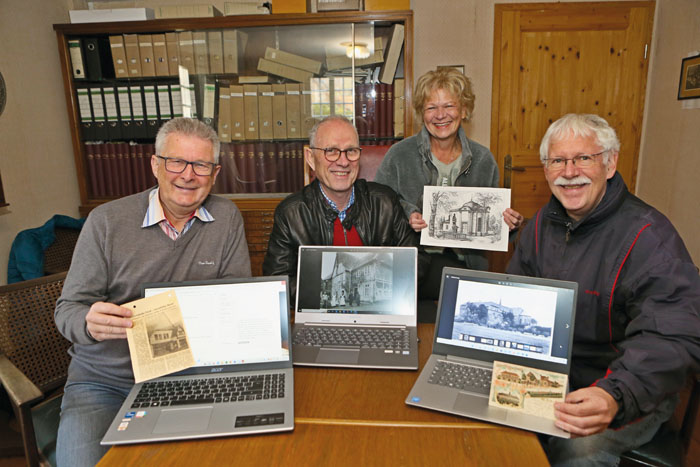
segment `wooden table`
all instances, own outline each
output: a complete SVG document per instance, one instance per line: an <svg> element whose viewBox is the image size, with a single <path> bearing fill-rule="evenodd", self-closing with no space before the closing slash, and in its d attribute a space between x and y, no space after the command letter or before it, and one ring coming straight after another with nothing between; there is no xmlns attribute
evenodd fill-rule
<svg viewBox="0 0 700 467"><path fill-rule="evenodd" d="M287 433L233 437L112 447L99 466L148 465L227 465L242 462L246 465L457 465L521 465L525 462L530 465L547 465L547 461L536 436L532 433L405 405L404 400L418 375L416 371L398 371L295 367L295 430ZM419 360L421 369L430 355L434 325L419 324Z"/></svg>

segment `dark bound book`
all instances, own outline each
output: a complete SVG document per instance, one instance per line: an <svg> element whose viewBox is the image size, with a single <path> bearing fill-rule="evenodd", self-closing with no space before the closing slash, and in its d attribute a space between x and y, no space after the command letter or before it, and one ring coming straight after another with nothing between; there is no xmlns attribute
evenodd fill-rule
<svg viewBox="0 0 700 467"><path fill-rule="evenodd" d="M377 137L384 138L388 136L387 130L388 128L386 119L387 113L387 84L380 83L376 85L377 89L377 101L378 103L376 111L377 131Z"/></svg>
<svg viewBox="0 0 700 467"><path fill-rule="evenodd" d="M237 169L235 183L236 193L246 193L245 175L246 177L246 163L245 144L238 142L234 143L235 163Z"/></svg>
<svg viewBox="0 0 700 467"><path fill-rule="evenodd" d="M250 193L257 193L256 172L256 158L255 143L250 142L245 144L245 166L246 170L245 175L245 192Z"/></svg>
<svg viewBox="0 0 700 467"><path fill-rule="evenodd" d="M368 138L373 138L377 137L376 105L376 84L367 84L365 87L365 94L367 102L367 110L365 118L367 127L365 135Z"/></svg>
<svg viewBox="0 0 700 467"><path fill-rule="evenodd" d="M392 84L385 84L386 90L386 110L385 115L386 137L389 138L393 137L393 133L394 109L394 103L393 90L394 86L392 82Z"/></svg>
<svg viewBox="0 0 700 467"><path fill-rule="evenodd" d="M114 197L118 196L115 186L115 179L117 170L116 155L113 150L113 145L110 143L103 143L101 146L101 150L104 163L105 193L107 197Z"/></svg>
<svg viewBox="0 0 700 467"><path fill-rule="evenodd" d="M277 180L277 152L275 143L267 142L265 145L265 159L266 171L265 192L270 193L275 193L279 191Z"/></svg>
<svg viewBox="0 0 700 467"><path fill-rule="evenodd" d="M157 180L153 174L153 172L151 169L151 156L155 154L155 145L152 143L143 144L143 158L142 162L146 179L146 184L147 188L153 187L157 184Z"/></svg>
<svg viewBox="0 0 700 467"><path fill-rule="evenodd" d="M92 198L98 198L102 196L99 190L98 183L96 168L96 164L93 144L83 144L84 152L86 155L87 166L90 179L90 192Z"/></svg>
<svg viewBox="0 0 700 467"><path fill-rule="evenodd" d="M131 171L128 148L128 143L116 143L117 148L121 186L122 196L130 195L136 192L133 184L133 180Z"/></svg>
<svg viewBox="0 0 700 467"><path fill-rule="evenodd" d="M255 169L256 189L258 193L265 193L265 181L269 175L265 172L267 168L265 164L265 146L262 141L258 141L254 144L255 150Z"/></svg>
<svg viewBox="0 0 700 467"><path fill-rule="evenodd" d="M221 167L215 181L212 191L213 193L217 193L219 194L227 192L227 180L228 176L227 172L228 168L228 162L225 156L226 155L229 143L222 142L220 145L219 163Z"/></svg>

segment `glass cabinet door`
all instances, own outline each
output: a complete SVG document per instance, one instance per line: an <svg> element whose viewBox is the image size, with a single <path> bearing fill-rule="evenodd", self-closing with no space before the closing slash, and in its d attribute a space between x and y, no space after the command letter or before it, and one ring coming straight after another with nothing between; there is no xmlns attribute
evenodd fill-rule
<svg viewBox="0 0 700 467"><path fill-rule="evenodd" d="M218 27L214 19L201 28L156 27L125 32L67 32L65 36L69 53L81 151L86 199L97 201L111 199L142 191L155 184L150 168L150 156L155 153L154 139L158 129L165 121L178 116L196 117L215 128L221 140L220 171L213 192L248 198L279 196L301 189L305 181L303 149L313 124L330 115L342 115L356 123L361 145L390 145L404 136L404 26L401 21L377 21L276 25L273 17L254 26ZM145 24L166 24L156 21Z"/></svg>

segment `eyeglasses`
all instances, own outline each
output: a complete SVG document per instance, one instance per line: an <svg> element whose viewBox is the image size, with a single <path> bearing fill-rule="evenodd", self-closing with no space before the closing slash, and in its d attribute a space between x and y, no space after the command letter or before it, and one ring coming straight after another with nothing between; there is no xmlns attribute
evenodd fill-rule
<svg viewBox="0 0 700 467"><path fill-rule="evenodd" d="M186 169L188 165L191 165L195 174L199 176L211 176L217 164L208 162L196 161L192 162L177 158L174 158L157 155L156 157L164 160L165 170L172 173L183 173Z"/></svg>
<svg viewBox="0 0 700 467"><path fill-rule="evenodd" d="M564 170L566 166L567 162L571 161L574 166L580 168L587 168L593 166L595 162L595 157L607 152L605 150L595 154L584 154L575 156L572 158L548 158L544 159L545 165L548 170L555 171Z"/></svg>
<svg viewBox="0 0 700 467"><path fill-rule="evenodd" d="M345 153L347 159L352 162L357 160L361 157L362 148L358 147L349 148L344 150L338 148L332 147L326 148L310 147L310 149L315 150L319 150L323 151L325 157L329 162L333 162L337 161L340 157L342 153Z"/></svg>

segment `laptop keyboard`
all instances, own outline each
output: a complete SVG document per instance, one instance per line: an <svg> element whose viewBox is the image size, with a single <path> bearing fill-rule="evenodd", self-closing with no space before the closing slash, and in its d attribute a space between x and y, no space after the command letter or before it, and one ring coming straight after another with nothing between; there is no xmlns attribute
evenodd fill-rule
<svg viewBox="0 0 700 467"><path fill-rule="evenodd" d="M140 408L162 406L171 406L195 404L208 404L239 401L247 401L283 398L285 394L285 377L284 373L259 375L192 379L176 381L161 381L144 383L130 408Z"/></svg>
<svg viewBox="0 0 700 467"><path fill-rule="evenodd" d="M322 346L348 346L372 349L383 349L388 353L395 353L408 354L410 349L409 338L409 330L401 328L369 328L347 327L323 327L303 326L296 330L293 341L294 345L321 347Z"/></svg>
<svg viewBox="0 0 700 467"><path fill-rule="evenodd" d="M429 383L444 386L451 387L480 394L488 395L490 390L492 371L489 369L458 363L438 360L428 380Z"/></svg>

